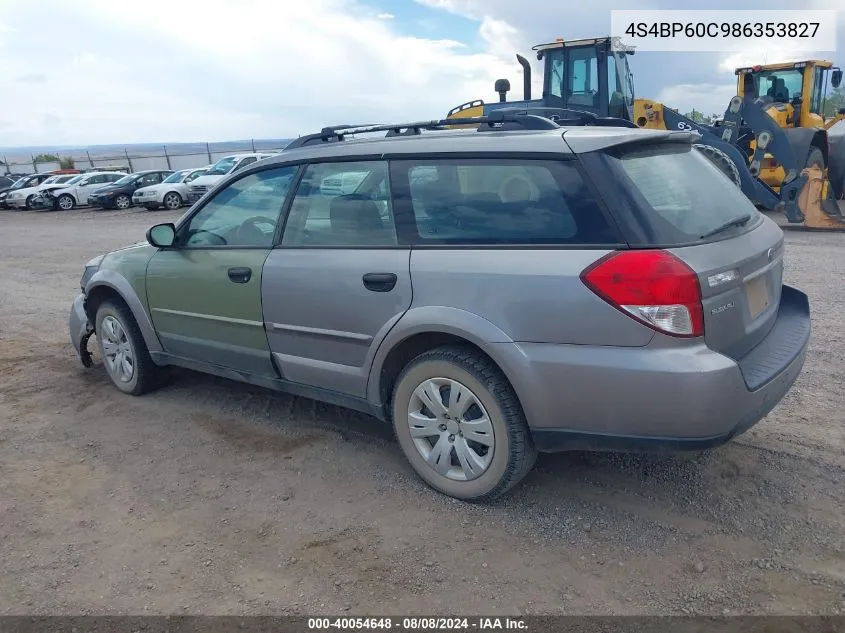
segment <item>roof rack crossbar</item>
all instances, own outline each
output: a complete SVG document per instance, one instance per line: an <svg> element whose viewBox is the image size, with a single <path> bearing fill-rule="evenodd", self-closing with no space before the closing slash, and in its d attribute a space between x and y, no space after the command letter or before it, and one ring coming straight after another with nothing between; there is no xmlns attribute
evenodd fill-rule
<svg viewBox="0 0 845 633"><path fill-rule="evenodd" d="M393 124L364 125L360 126L344 125L325 127L320 132L299 137L286 146L286 150L313 144L343 141L346 137L364 133L387 132L387 137L419 135L422 130L442 130L452 126L480 125L480 129L496 129L506 123L517 125L523 129L531 130L554 129L561 127L552 120L538 115L521 112L509 112L493 111L489 115L476 117L444 119Z"/></svg>

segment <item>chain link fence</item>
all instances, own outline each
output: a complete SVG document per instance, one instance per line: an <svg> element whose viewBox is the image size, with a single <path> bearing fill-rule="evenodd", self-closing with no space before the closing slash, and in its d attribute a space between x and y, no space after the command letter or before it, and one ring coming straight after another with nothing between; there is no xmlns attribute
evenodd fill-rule
<svg viewBox="0 0 845 633"><path fill-rule="evenodd" d="M110 148L106 151L84 150L75 150L50 152L50 156L58 156L61 162L44 160L43 155L31 155L28 160L20 155L10 156L0 155L0 175L15 174L47 173L65 168L83 170L102 169L107 168L129 173L153 169L167 169L176 170L200 167L215 163L219 159L233 154L268 151L278 151L284 148L291 139L284 139L272 141L249 141L242 145L236 145L232 143L208 143L161 146L160 150L148 149L141 151L127 147L117 150Z"/></svg>

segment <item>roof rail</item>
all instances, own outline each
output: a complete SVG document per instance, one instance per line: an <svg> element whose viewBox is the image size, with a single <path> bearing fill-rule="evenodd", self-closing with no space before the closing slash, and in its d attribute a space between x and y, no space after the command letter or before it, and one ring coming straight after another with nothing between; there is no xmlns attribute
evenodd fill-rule
<svg viewBox="0 0 845 633"><path fill-rule="evenodd" d="M346 136L351 135L384 131L387 137L420 135L423 130L442 130L451 125L479 125L479 130L501 129L507 123L509 128L515 127L527 130L558 129L560 126L549 118L517 110L512 112L507 109L500 109L492 112L487 116L435 120L393 124L383 124L356 126L350 125L340 125L323 128L320 132L300 137L294 140L285 147L284 151L314 144L344 141Z"/></svg>

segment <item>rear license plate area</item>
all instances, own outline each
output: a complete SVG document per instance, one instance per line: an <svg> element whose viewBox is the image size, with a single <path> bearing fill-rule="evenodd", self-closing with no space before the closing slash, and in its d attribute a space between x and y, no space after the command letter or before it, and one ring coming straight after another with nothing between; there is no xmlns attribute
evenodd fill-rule
<svg viewBox="0 0 845 633"><path fill-rule="evenodd" d="M745 283L746 294L751 318L757 318L770 305L770 298L765 276L759 276Z"/></svg>

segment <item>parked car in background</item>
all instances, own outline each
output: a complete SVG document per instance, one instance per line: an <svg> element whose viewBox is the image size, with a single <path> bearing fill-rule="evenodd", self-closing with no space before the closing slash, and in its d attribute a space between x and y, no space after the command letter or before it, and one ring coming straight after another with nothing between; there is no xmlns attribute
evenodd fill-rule
<svg viewBox="0 0 845 633"><path fill-rule="evenodd" d="M73 177L65 183L49 185L43 188L35 202L38 208L43 208L61 210L70 210L77 206L87 204L89 195L100 188L112 184L128 175L121 172L93 172L78 175Z"/></svg>
<svg viewBox="0 0 845 633"><path fill-rule="evenodd" d="M132 199L134 205L143 206L150 210L162 207L171 210L177 209L184 205L188 199L189 184L206 173L213 166L209 165L201 168L186 169L177 171L166 178L162 183L139 188L134 193Z"/></svg>
<svg viewBox="0 0 845 633"><path fill-rule="evenodd" d="M33 174L22 178L15 182L6 193L4 201L4 208L33 208L32 203L36 195L34 188L41 184L53 175L45 172L44 174Z"/></svg>
<svg viewBox="0 0 845 633"><path fill-rule="evenodd" d="M87 201L89 205L110 209L126 209L132 206L132 197L135 191L140 188L161 183L165 179L172 174L173 170L146 170L127 175L113 183L97 190L89 195Z"/></svg>
<svg viewBox="0 0 845 633"><path fill-rule="evenodd" d="M220 159L210 168L206 174L196 179L190 186L188 196L188 202L192 204L198 200L219 181L225 176L263 159L278 155L278 152L262 152L260 153L247 153L230 155Z"/></svg>
<svg viewBox="0 0 845 633"><path fill-rule="evenodd" d="M5 200L9 191L19 179L10 175L0 177L0 209L5 209L7 208Z"/></svg>
<svg viewBox="0 0 845 633"><path fill-rule="evenodd" d="M62 184L74 178L74 174L66 175L54 175L45 179L42 183L28 187L16 190L13 195L9 196L7 199L8 208L17 209L30 209L37 208L38 205L36 201L40 192L47 187L54 184Z"/></svg>

